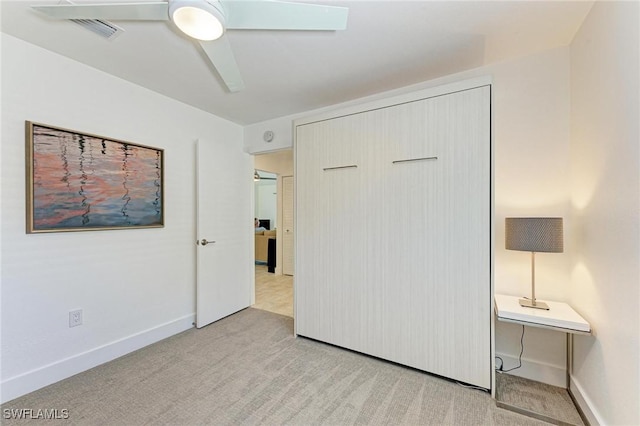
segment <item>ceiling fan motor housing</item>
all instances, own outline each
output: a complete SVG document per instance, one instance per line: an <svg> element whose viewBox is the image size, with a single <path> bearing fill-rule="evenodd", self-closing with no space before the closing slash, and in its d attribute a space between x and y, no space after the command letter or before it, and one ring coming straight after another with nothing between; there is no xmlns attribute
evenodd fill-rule
<svg viewBox="0 0 640 426"><path fill-rule="evenodd" d="M221 37L225 31L226 21L223 8L218 0L169 0L169 17L179 29L189 36L201 40L210 41Z"/></svg>

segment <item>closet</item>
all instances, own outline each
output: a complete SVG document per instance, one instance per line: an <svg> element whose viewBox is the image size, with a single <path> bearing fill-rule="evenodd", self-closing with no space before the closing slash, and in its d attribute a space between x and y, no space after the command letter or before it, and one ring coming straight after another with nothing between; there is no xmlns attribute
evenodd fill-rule
<svg viewBox="0 0 640 426"><path fill-rule="evenodd" d="M419 97L396 99L295 122L295 184L296 242L295 318L296 334L368 354L487 389L491 388L492 366L492 209L490 84L456 89L452 94L432 90Z"/></svg>

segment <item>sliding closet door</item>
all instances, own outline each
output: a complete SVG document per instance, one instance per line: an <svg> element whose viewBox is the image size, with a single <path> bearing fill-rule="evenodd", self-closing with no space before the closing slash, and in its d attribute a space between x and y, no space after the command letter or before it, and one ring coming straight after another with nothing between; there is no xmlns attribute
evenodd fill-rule
<svg viewBox="0 0 640 426"><path fill-rule="evenodd" d="M456 93L383 108L297 127L296 158L297 202L296 325L298 334L352 349L489 389L491 372L490 335L490 208L490 98L488 86Z"/></svg>

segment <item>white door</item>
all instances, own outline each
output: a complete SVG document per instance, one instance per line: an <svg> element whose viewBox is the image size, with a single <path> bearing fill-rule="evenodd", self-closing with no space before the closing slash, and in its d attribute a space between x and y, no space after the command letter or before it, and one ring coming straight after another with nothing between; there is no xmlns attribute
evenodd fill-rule
<svg viewBox="0 0 640 426"><path fill-rule="evenodd" d="M293 176L287 176L282 178L283 197L282 222L283 229L282 254L283 261L282 272L285 275L294 275L294 218L293 214L294 210L293 205L294 205L293 180Z"/></svg>
<svg viewBox="0 0 640 426"><path fill-rule="evenodd" d="M254 281L253 264L253 222L251 197L253 182L252 158L232 143L205 141L197 141L197 257L196 326L200 328L251 305Z"/></svg>

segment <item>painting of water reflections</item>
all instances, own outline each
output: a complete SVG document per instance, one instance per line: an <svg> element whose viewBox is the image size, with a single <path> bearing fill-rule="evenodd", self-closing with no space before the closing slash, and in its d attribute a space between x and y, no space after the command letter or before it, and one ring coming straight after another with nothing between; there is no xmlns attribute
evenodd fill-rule
<svg viewBox="0 0 640 426"><path fill-rule="evenodd" d="M26 125L27 219L27 233L160 227L164 227L163 166L163 150L27 121Z"/></svg>

